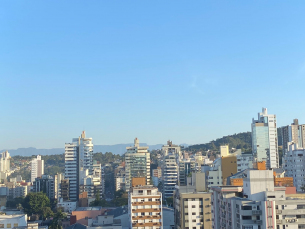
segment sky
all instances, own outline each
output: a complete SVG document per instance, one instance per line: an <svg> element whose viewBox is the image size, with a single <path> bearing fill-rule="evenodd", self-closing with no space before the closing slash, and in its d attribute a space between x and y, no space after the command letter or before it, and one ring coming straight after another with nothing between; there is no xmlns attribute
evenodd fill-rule
<svg viewBox="0 0 305 229"><path fill-rule="evenodd" d="M52 148L64 147L64 143L69 142L86 130L87 136L93 138L94 144L107 145L132 142L136 136L142 143L155 144L165 143L170 139L176 144L194 144L205 143L223 136L251 130L251 121L263 107L267 107L270 114L277 114L277 126L289 125L294 118L299 118L300 123L305 123L304 89L305 77L305 2L280 0L260 1L157 1L122 1L34 0L1 0L0 8L0 149L14 149L23 147Z"/></svg>

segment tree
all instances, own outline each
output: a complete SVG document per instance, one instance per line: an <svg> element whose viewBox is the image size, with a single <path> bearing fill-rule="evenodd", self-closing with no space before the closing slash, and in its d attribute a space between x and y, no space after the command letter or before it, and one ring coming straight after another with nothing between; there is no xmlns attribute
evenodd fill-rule
<svg viewBox="0 0 305 229"><path fill-rule="evenodd" d="M54 215L54 214L50 207L44 207L42 210L42 215L43 219L45 219Z"/></svg>
<svg viewBox="0 0 305 229"><path fill-rule="evenodd" d="M48 216L52 213L49 212L51 211L50 206L50 201L48 197L47 197L45 193L40 192L38 193L30 193L27 195L22 203L22 206L26 214L31 215L36 214L40 216Z"/></svg>
<svg viewBox="0 0 305 229"><path fill-rule="evenodd" d="M115 191L115 192L113 203L115 207L116 205L116 207L128 205L128 194L123 191L124 190L118 190L120 191Z"/></svg>
<svg viewBox="0 0 305 229"><path fill-rule="evenodd" d="M95 200L89 204L91 205L89 206L100 206L107 207L110 205L105 200L100 198L100 194L99 190L98 190L95 195Z"/></svg>
<svg viewBox="0 0 305 229"><path fill-rule="evenodd" d="M50 226L50 229L62 229L62 226L59 225L62 219L66 218L66 214L65 214L60 210L58 210L54 217Z"/></svg>
<svg viewBox="0 0 305 229"><path fill-rule="evenodd" d="M16 198L15 198L12 200L7 201L6 206L8 207L21 209L21 206L24 200L24 198L22 197L18 197Z"/></svg>

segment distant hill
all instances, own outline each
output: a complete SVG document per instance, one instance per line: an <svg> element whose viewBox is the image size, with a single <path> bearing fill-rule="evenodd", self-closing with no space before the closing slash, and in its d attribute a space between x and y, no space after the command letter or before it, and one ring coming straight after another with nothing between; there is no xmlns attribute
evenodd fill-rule
<svg viewBox="0 0 305 229"><path fill-rule="evenodd" d="M187 150L193 151L198 150L205 151L209 150L218 151L221 145L229 144L229 148L234 148L241 149L245 151L251 151L252 147L252 141L251 132L243 132L245 133L240 133L223 137L212 141L208 143L202 144L192 145L187 148Z"/></svg>
<svg viewBox="0 0 305 229"><path fill-rule="evenodd" d="M11 156L15 156L17 155L22 156L43 155L50 155L63 154L64 152L64 148L41 149L39 149L32 147L27 148L9 149L8 150ZM105 153L106 152L112 152L112 153L121 155L125 153L126 151L126 147L135 145L132 143L128 144L105 145L94 145L94 153L101 152ZM141 146L149 146L149 150L152 150L161 149L163 144L149 145L145 144L147 143L142 143ZM0 151L1 152L5 151L5 149ZM182 145L186 146L188 145L184 144Z"/></svg>

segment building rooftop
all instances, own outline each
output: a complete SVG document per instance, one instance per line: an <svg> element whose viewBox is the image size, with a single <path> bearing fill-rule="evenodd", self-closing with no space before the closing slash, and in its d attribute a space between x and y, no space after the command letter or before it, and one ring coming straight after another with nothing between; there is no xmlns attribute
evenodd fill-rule
<svg viewBox="0 0 305 229"><path fill-rule="evenodd" d="M0 220L3 219L7 219L20 218L27 217L27 215L25 214L21 214L23 215L0 215Z"/></svg>
<svg viewBox="0 0 305 229"><path fill-rule="evenodd" d="M105 209L109 209L111 210L116 208L114 208L104 207L104 208L101 206L97 206L95 207L76 207L78 208L74 211L93 211Z"/></svg>
<svg viewBox="0 0 305 229"><path fill-rule="evenodd" d="M275 168L272 170L278 174L281 174L285 172L286 171L282 168Z"/></svg>

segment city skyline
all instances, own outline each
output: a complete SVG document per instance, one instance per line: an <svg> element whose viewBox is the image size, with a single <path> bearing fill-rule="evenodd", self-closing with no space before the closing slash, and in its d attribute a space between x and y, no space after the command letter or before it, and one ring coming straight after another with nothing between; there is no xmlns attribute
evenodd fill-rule
<svg viewBox="0 0 305 229"><path fill-rule="evenodd" d="M29 3L25 1L14 2L2 1L0 11L0 39L1 45L0 56L1 120L0 145L2 149L33 148L60 148L82 130L86 130L96 145L109 145L132 142L135 137L148 144L164 144L169 139L178 144L200 144L224 136L251 130L251 120L262 107L267 107L271 114L276 114L278 126L289 125L295 117L302 123L305 112L302 102L305 79L305 31L301 29L305 18L303 1L287 2L270 1L265 3L255 2L204 2L196 1L192 3L166 2L145 3L138 1L129 3L101 2L88 3L55 1Z"/></svg>
<svg viewBox="0 0 305 229"><path fill-rule="evenodd" d="M158 145L167 144L165 143L169 140L174 142L179 145L189 145L204 144L217 139L222 138L222 137L236 134L241 133L247 132L251 132L251 122L249 122L250 127L249 130L238 132L230 133L226 134L228 135L218 136L212 139L208 140L204 142L196 142L192 143L186 142L177 142L175 141L171 138L165 139L161 142L157 142L151 143L143 141L141 141L142 146L143 144L147 144L148 146L151 145ZM32 146L25 146L12 148L8 148L2 147L4 151L5 150L12 150L26 148L46 149L52 149L63 148L65 147L61 145L52 147L43 147L43 144L42 147ZM119 142L111 144L106 144L108 143L102 144L96 143L95 139L97 138L90 136L90 138L92 138L95 145L108 146L122 145L129 144L131 147L132 145L132 137L130 141L131 142ZM285 125L289 125L293 122L294 118L293 117L292 121L286 123L282 125L277 125L277 128L287 126ZM81 130L77 132L87 131L88 130ZM63 142L63 145L69 142L68 140L67 142ZM257 115L253 115L253 119L255 116ZM69 138L71 138L71 136L66 137ZM75 133L76 135L78 134L76 133Z"/></svg>

